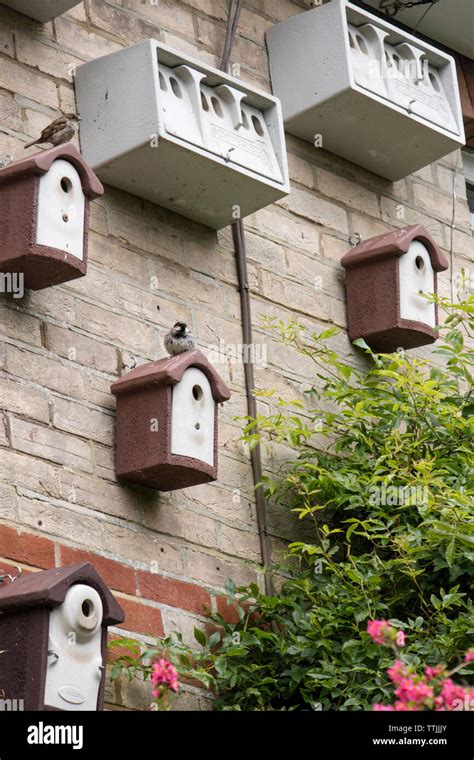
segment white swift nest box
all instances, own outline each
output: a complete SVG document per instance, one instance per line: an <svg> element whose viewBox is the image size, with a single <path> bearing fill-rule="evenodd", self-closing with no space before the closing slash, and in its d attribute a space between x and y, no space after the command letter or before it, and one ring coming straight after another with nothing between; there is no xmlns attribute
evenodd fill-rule
<svg viewBox="0 0 474 760"><path fill-rule="evenodd" d="M278 100L247 85L235 78L172 50L153 39L87 63L78 68L76 79L76 98L81 119L80 134L83 155L104 182L163 206L215 229L219 229L272 203L289 193L287 164L282 117Z"/></svg>
<svg viewBox="0 0 474 760"><path fill-rule="evenodd" d="M345 0L333 0L327 4L295 16L269 29L267 35L273 91L281 100L286 130L390 180L398 180L464 145L464 132L454 58Z"/></svg>

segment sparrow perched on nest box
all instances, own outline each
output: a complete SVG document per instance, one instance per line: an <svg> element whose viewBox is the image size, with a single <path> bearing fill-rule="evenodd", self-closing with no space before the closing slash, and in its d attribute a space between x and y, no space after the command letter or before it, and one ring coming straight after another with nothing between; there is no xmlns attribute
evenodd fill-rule
<svg viewBox="0 0 474 760"><path fill-rule="evenodd" d="M195 348L196 346L196 340L184 322L176 322L164 338L164 344L167 351L171 356L173 356Z"/></svg>
<svg viewBox="0 0 474 760"><path fill-rule="evenodd" d="M44 128L41 134L38 138L24 146L25 149L35 144L50 143L55 146L68 142L73 138L76 132L76 125L65 116L61 116Z"/></svg>

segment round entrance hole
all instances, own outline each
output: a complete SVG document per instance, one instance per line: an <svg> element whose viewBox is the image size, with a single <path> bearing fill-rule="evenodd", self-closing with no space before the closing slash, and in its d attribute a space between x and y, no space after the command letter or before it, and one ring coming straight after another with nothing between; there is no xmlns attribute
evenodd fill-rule
<svg viewBox="0 0 474 760"><path fill-rule="evenodd" d="M201 400L203 396L203 391L200 385L194 385L192 389L192 394L195 400Z"/></svg>
<svg viewBox="0 0 474 760"><path fill-rule="evenodd" d="M62 177L60 181L60 185L62 190L66 193L69 193L72 189L72 184L71 180L67 177Z"/></svg>
<svg viewBox="0 0 474 760"><path fill-rule="evenodd" d="M90 617L93 611L93 604L91 600L87 599L83 601L81 608L83 613L85 617Z"/></svg>
<svg viewBox="0 0 474 760"><path fill-rule="evenodd" d="M418 255L415 259L415 263L416 267L419 271L423 271L425 265L423 257L419 256Z"/></svg>

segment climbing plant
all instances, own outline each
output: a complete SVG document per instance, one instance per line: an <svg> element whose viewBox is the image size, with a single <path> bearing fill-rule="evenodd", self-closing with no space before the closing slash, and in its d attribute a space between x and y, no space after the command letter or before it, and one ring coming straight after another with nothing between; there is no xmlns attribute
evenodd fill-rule
<svg viewBox="0 0 474 760"><path fill-rule="evenodd" d="M286 401L268 389L261 393L273 404L271 413L246 420L243 437L251 448L258 441L270 447L285 444L291 451L278 470L266 475L262 484L268 499L284 505L310 526L312 539L290 543L284 563L273 569L279 593L264 595L257 584L236 588L230 580L226 587L238 621L229 623L218 613L209 613L215 629L210 636L196 632L202 651L175 655L173 636L162 644L179 669L205 671L206 685L215 691L215 708L240 710L367 709L390 700L394 690L386 670L393 666L393 651L377 645L366 630L371 621L384 620L404 635L403 660L410 673L442 664L467 687L473 684L473 666L462 658L473 644L474 490L474 296L454 305L444 300L439 304L447 315L436 350L436 361L403 351L387 355L373 353L362 340L356 341L367 362L363 369L341 359L332 345L337 329L310 334L298 322L265 321L276 339L314 362L314 379L301 400Z"/></svg>

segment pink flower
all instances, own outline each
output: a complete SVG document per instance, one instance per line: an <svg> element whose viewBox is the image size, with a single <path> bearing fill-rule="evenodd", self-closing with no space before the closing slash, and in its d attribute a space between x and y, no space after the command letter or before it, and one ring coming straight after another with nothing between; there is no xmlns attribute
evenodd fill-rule
<svg viewBox="0 0 474 760"><path fill-rule="evenodd" d="M367 631L375 643L382 645L389 645L395 643L398 647L402 647L405 645L406 635L403 631L395 629L387 620L373 620L368 622L367 627Z"/></svg>
<svg viewBox="0 0 474 760"><path fill-rule="evenodd" d="M405 645L406 635L402 630L398 630L397 632L396 639L396 643L398 647L404 647Z"/></svg>
<svg viewBox="0 0 474 760"><path fill-rule="evenodd" d="M430 681L439 676L445 669L444 665L440 665L433 667L429 666L425 668L425 676L428 681Z"/></svg>
<svg viewBox="0 0 474 760"><path fill-rule="evenodd" d="M153 670L151 676L151 681L154 687L152 694L156 697L160 697L160 691L157 687L162 684L166 685L168 688L177 693L179 691L178 674L172 663L162 658L153 664Z"/></svg>
<svg viewBox="0 0 474 760"><path fill-rule="evenodd" d="M375 704L373 706L373 710L376 711L394 711L394 707L389 705Z"/></svg>
<svg viewBox="0 0 474 760"><path fill-rule="evenodd" d="M470 662L474 661L474 649L471 649L467 651L464 657L464 662Z"/></svg>
<svg viewBox="0 0 474 760"><path fill-rule="evenodd" d="M399 685L402 679L407 677L408 673L407 669L404 663L400 660L397 660L392 667L387 670L387 674L394 684Z"/></svg>
<svg viewBox="0 0 474 760"><path fill-rule="evenodd" d="M410 677L406 678L402 678L399 685L395 691L395 694L402 703L413 703L415 708L418 709L434 697L433 689L421 680L415 680L416 677Z"/></svg>
<svg viewBox="0 0 474 760"><path fill-rule="evenodd" d="M390 624L384 620L374 620L367 623L367 631L375 643L383 645L390 642L391 635L394 630Z"/></svg>
<svg viewBox="0 0 474 760"><path fill-rule="evenodd" d="M448 678L443 681L441 695L443 702L443 707L448 710L452 710L456 704L463 704L465 697L468 692L461 686L454 684L450 678Z"/></svg>

